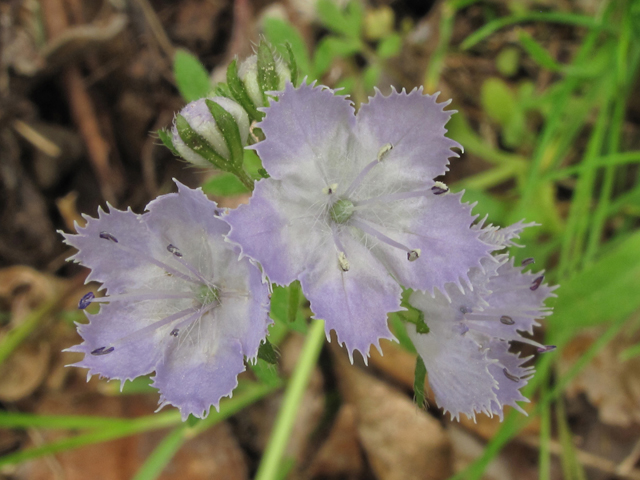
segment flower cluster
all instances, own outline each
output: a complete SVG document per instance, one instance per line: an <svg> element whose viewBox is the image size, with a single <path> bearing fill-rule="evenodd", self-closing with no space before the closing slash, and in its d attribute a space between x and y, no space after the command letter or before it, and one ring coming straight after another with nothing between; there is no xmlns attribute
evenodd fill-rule
<svg viewBox="0 0 640 480"><path fill-rule="evenodd" d="M511 245L526 225L521 223L503 229L476 223L470 207L436 178L445 174L457 143L445 137L445 126L453 112L419 89L382 95L379 91L356 113L350 101L327 88L304 83L299 88L288 82L267 108L257 108L263 118L257 126L265 139L253 145L267 174L256 184L249 204L224 213L200 191L178 184L179 193L162 196L150 203L144 215L114 210L102 212L75 235L65 235L66 241L80 251L72 258L93 270L88 279L101 282L109 295L98 298L91 292L79 302L82 309L95 302L103 303L101 311L78 329L85 342L71 350L86 353L79 365L94 374L125 380L155 371L154 384L161 392L161 402L178 406L184 415L203 416L236 386L236 377L244 368L244 358L255 359L268 328L268 285L263 279L282 286L298 280L316 318L325 319L327 338L333 329L352 359L356 350L367 360L372 345L380 349L380 339L395 339L387 324L387 314L407 309L402 303L402 289L414 290L408 301L424 315L423 329L408 323L408 332L425 364L437 402L455 417L482 412L501 416L505 404L520 409L516 402L525 400L520 391L534 369L522 365L528 360L509 351L511 341L532 343L542 351L550 349L520 335L531 334L537 319L551 313L543 305L554 289L543 283L543 276L524 272L502 250ZM174 145L196 164L204 158L234 173L242 171L240 151L247 139L248 117L229 100L216 97L186 107L173 133Z"/></svg>

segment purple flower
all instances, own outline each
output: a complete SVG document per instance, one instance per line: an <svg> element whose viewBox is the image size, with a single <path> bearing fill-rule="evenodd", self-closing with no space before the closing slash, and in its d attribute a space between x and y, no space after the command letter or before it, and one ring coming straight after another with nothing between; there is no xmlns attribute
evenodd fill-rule
<svg viewBox="0 0 640 480"><path fill-rule="evenodd" d="M371 345L378 347L380 338L394 338L387 327L387 313L400 310L401 286L432 292L450 282L458 284L467 280L467 272L494 248L479 240L479 232L470 228L473 221L469 206L460 202L460 195L447 194L449 188L433 179L447 172L448 157L456 156L451 150L457 143L445 137L445 125L453 112L443 110L447 103L437 104L435 96L424 95L421 89L384 96L379 92L361 107L356 118L351 102L326 88L303 84L299 89L288 84L277 102L265 109L266 117L259 125L267 138L255 147L270 178L258 182L249 206L241 206L227 216L232 229L228 238L241 245L244 254L260 262L271 281L285 286L298 278L316 316L326 321L327 333L333 328L352 356L355 349L366 359Z"/></svg>
<svg viewBox="0 0 640 480"><path fill-rule="evenodd" d="M199 190L193 190L177 182L179 192L158 197L147 206L148 212L142 215L110 208L109 214L99 209L99 219L87 218L87 225L76 235L64 235L66 242L79 250L71 259L92 269L87 281L99 281L109 294L98 299L91 293L80 299L79 308L85 308L94 301L102 304L98 314L87 314L90 323L78 325L78 330L85 342L68 350L85 353L85 357L74 366L89 368L88 376L96 374L123 382L154 371L153 385L161 391L160 405L171 404L179 408L185 420L189 414L204 418L213 404L217 409L221 397L230 396L237 383L237 375L245 369L244 357L255 361L261 341L266 336L268 323L268 286L263 283L261 272L248 259L238 260L238 252L222 237L229 232L229 224L217 217L223 212Z"/></svg>
<svg viewBox="0 0 640 480"><path fill-rule="evenodd" d="M437 291L434 297L418 292L412 294L408 302L423 313L429 333L418 334L414 325L408 323L407 330L427 369L430 386L434 393L437 404L458 420L461 414L475 419L475 413L484 413L489 416L498 415L502 420L504 406L509 405L524 413L517 401L529 402L520 392L534 372L534 367L523 365L533 357L522 357L509 351L510 341L522 342L535 345L540 353L552 350L553 346L544 346L520 334L532 334L534 326L540 325L535 319L550 315L552 310L543 305L557 287L543 284L544 276L542 272L535 274L514 265L514 259L505 254L484 258L481 267L472 269L469 274L474 289L465 291L452 284L448 285L443 293ZM517 237L526 225L521 222L503 230L488 226L481 230L482 239L494 245L513 245L512 239ZM532 263L529 258L524 265Z"/></svg>

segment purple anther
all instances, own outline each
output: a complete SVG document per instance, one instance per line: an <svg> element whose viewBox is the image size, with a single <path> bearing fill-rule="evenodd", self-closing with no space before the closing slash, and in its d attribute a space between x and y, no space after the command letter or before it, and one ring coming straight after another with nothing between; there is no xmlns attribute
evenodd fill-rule
<svg viewBox="0 0 640 480"><path fill-rule="evenodd" d="M183 256L179 249L175 246L173 244L169 244L167 247L167 250L175 256L179 258L180 258Z"/></svg>
<svg viewBox="0 0 640 480"><path fill-rule="evenodd" d="M101 347L91 351L91 354L96 356L105 355L110 353L114 351L114 347Z"/></svg>
<svg viewBox="0 0 640 480"><path fill-rule="evenodd" d="M542 275L538 277L533 281L531 287L530 285L530 290L533 291L537 290L540 286L544 279L544 275Z"/></svg>
<svg viewBox="0 0 640 480"><path fill-rule="evenodd" d="M548 345L546 346L537 348L537 352L540 353L545 353L553 351L557 348L555 345Z"/></svg>
<svg viewBox="0 0 640 480"><path fill-rule="evenodd" d="M107 232L103 231L99 233L100 238L104 239L109 240L115 243L118 243L118 241L114 236Z"/></svg>
<svg viewBox="0 0 640 480"><path fill-rule="evenodd" d="M464 306L461 306L459 310L460 310L461 313L465 314L472 313L472 309L468 307Z"/></svg>
<svg viewBox="0 0 640 480"><path fill-rule="evenodd" d="M529 257L522 260L521 265L524 266L530 265L535 263L535 259L533 257Z"/></svg>
<svg viewBox="0 0 640 480"><path fill-rule="evenodd" d="M170 333L171 336L176 337L177 337L179 333L179 329L178 328L174 328Z"/></svg>
<svg viewBox="0 0 640 480"><path fill-rule="evenodd" d="M507 378L512 381L517 382L521 381L520 377L513 375L512 374L508 372L507 368L503 368L503 372L506 378Z"/></svg>
<svg viewBox="0 0 640 480"><path fill-rule="evenodd" d="M500 317L500 322L505 325L512 325L516 322L512 319L512 317L505 315L504 315Z"/></svg>
<svg viewBox="0 0 640 480"><path fill-rule="evenodd" d="M95 296L93 292L88 292L90 293L85 294L80 300L78 304L78 309L82 309L83 310L87 308L90 304L91 300L95 298Z"/></svg>
<svg viewBox="0 0 640 480"><path fill-rule="evenodd" d="M449 188L445 186L446 187L443 187L439 185L435 185L431 187L431 191L435 194L433 195L441 195L447 193L449 190Z"/></svg>

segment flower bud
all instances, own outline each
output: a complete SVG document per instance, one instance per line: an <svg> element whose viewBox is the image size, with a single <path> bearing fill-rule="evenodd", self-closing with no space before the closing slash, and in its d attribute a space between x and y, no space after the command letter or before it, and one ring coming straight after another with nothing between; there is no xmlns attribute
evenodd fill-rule
<svg viewBox="0 0 640 480"><path fill-rule="evenodd" d="M242 165L243 148L247 143L250 124L248 116L244 109L234 101L224 97L201 98L186 105L177 115L172 128L172 140L174 148L183 158L197 166L208 167L212 165L224 171L232 171Z"/></svg>
<svg viewBox="0 0 640 480"><path fill-rule="evenodd" d="M268 100L266 96L266 92L271 91L279 91L283 90L287 81L292 81L292 73L290 67L279 55L275 54L267 44L261 43L258 48L258 53L251 56L244 60L240 65L238 71L238 76L243 83L249 96L257 108L268 106Z"/></svg>

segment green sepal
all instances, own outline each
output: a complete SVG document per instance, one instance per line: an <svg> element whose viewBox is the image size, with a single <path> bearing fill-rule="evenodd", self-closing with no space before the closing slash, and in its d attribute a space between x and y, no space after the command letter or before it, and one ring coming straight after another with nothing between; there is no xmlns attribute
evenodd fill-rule
<svg viewBox="0 0 640 480"><path fill-rule="evenodd" d="M180 157L180 155L173 145L171 133L165 129L159 129L157 132L158 136L162 142L175 156Z"/></svg>
<svg viewBox="0 0 640 480"><path fill-rule="evenodd" d="M262 92L264 105L269 105L269 99L265 92L277 91L279 86L279 78L276 69L276 62L270 45L262 40L258 46L257 57L257 68L258 72L257 76L259 86Z"/></svg>
<svg viewBox="0 0 640 480"><path fill-rule="evenodd" d="M298 79L299 73L297 64L296 59L291 45L288 41L284 45L285 49L286 47L288 57L287 60L287 64L290 71L291 78L291 82L295 88L298 86Z"/></svg>
<svg viewBox="0 0 640 480"><path fill-rule="evenodd" d="M258 353L258 357L268 363L273 364L277 364L278 362L279 354L275 348L266 337L262 342L259 347Z"/></svg>
<svg viewBox="0 0 640 480"><path fill-rule="evenodd" d="M427 373L426 367L422 358L419 354L416 360L416 364L414 374L414 402L421 408L426 408L427 402L425 391L425 384Z"/></svg>
<svg viewBox="0 0 640 480"><path fill-rule="evenodd" d="M227 83L234 99L242 106L253 121L260 121L264 117L264 113L258 111L255 105L249 96L247 91L243 83L238 76L237 65L237 61L235 58L229 65L227 72Z"/></svg>
<svg viewBox="0 0 640 480"><path fill-rule="evenodd" d="M190 413L185 423L187 424L187 426L192 428L196 426L199 423L200 419L191 414Z"/></svg>
<svg viewBox="0 0 640 480"><path fill-rule="evenodd" d="M266 170L267 169L261 168L258 171L258 173L261 177L267 179L265 178L270 178L270 176Z"/></svg>
<svg viewBox="0 0 640 480"><path fill-rule="evenodd" d="M244 153L239 128L233 116L217 103L208 99L204 100L215 121L218 128L223 136L230 153L230 157L229 161L237 168L242 168Z"/></svg>
<svg viewBox="0 0 640 480"><path fill-rule="evenodd" d="M206 139L192 129L188 122L182 115L178 114L175 123L179 136L187 146L197 154L209 162L215 167L224 171L233 171L233 165L227 160L222 157L210 144Z"/></svg>
<svg viewBox="0 0 640 480"><path fill-rule="evenodd" d="M220 82L215 85L208 96L221 96L236 101L228 85L224 82Z"/></svg>

